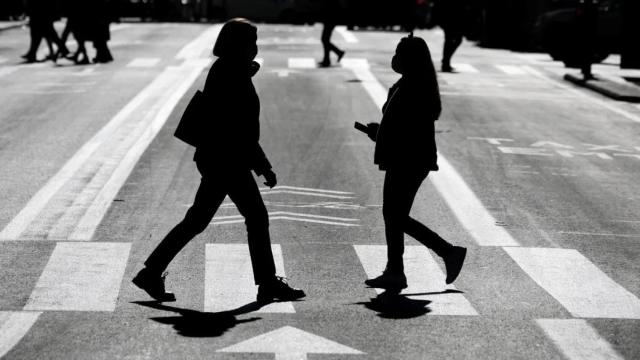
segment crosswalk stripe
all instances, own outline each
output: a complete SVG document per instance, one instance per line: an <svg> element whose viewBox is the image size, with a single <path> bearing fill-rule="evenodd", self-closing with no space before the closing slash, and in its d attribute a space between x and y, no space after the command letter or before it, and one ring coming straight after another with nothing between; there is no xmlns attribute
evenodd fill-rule
<svg viewBox="0 0 640 360"><path fill-rule="evenodd" d="M24 308L26 310L89 311L114 311L122 279L128 259L131 244L125 243L81 243L59 242L56 246L50 258Z"/></svg>
<svg viewBox="0 0 640 360"><path fill-rule="evenodd" d="M518 66L512 65L495 65L495 67L503 72L508 75L523 75L527 73L527 72Z"/></svg>
<svg viewBox="0 0 640 360"><path fill-rule="evenodd" d="M289 58L288 61L288 68L303 69L316 68L317 66L315 59L311 58Z"/></svg>
<svg viewBox="0 0 640 360"><path fill-rule="evenodd" d="M417 294L408 296L411 299L432 301L429 305L431 315L478 315L477 311L461 293L455 292L455 286L445 284L446 276L438 266L427 248L423 246L406 246L404 256L404 267L408 283L408 288L403 290L402 294ZM386 245L353 245L368 278L376 277L381 274L385 266L387 258ZM381 293L381 289L376 289L377 293Z"/></svg>
<svg viewBox="0 0 640 360"><path fill-rule="evenodd" d="M244 244L207 244L205 248L205 288L204 311L211 312L229 311L256 301L257 289L254 280L248 245ZM256 312L267 313L296 313L292 302L275 302L261 308ZM277 274L285 277L283 256L280 245L273 244L272 248Z"/></svg>
<svg viewBox="0 0 640 360"><path fill-rule="evenodd" d="M542 248L523 248L505 247L504 249L519 266L541 287L551 295L559 302L574 316L588 318L613 318L640 319L640 301L637 297L615 282L579 252L572 249Z"/></svg>
<svg viewBox="0 0 640 360"><path fill-rule="evenodd" d="M438 191L462 225L480 246L517 246L518 242L503 228L496 225L496 220L489 212L455 169L445 157L439 153L438 160L440 170L428 178ZM387 91L371 72L366 59L344 59L343 66L352 70L379 109L381 109L387 97Z"/></svg>
<svg viewBox="0 0 640 360"><path fill-rule="evenodd" d="M153 67L157 65L161 60L160 58L135 58L126 65L126 67L139 68Z"/></svg>
<svg viewBox="0 0 640 360"><path fill-rule="evenodd" d="M349 31L346 26L337 26L335 29L338 34L340 34L347 43L358 43L358 38L352 33L354 32Z"/></svg>
<svg viewBox="0 0 640 360"><path fill-rule="evenodd" d="M621 360L623 359L612 347L609 343L605 340L583 319L536 319L538 325L554 343L568 360Z"/></svg>
<svg viewBox="0 0 640 360"><path fill-rule="evenodd" d="M222 24L215 24L208 29L195 39L186 45L176 54L175 59L180 60L200 59L204 56L209 57L209 53L205 55L205 51L208 53L218 36L222 27Z"/></svg>
<svg viewBox="0 0 640 360"><path fill-rule="evenodd" d="M6 355L13 347L19 343L21 339L25 336L37 320L41 314L41 312L31 312L9 311L0 311L0 358Z"/></svg>
<svg viewBox="0 0 640 360"><path fill-rule="evenodd" d="M477 73L479 72L476 68L469 64L463 63L456 63L452 65L454 69L458 72L463 73Z"/></svg>

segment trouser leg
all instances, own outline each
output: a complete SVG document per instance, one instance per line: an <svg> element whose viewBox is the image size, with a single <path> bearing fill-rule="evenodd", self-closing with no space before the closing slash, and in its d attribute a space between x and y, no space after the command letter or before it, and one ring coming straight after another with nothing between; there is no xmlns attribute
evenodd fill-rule
<svg viewBox="0 0 640 360"><path fill-rule="evenodd" d="M323 61L328 62L330 61L330 55L331 51L335 52L337 55L341 50L334 45L331 41L331 36L334 29L336 25L335 24L325 23L323 27L321 39L323 45L324 55Z"/></svg>
<svg viewBox="0 0 640 360"><path fill-rule="evenodd" d="M224 186L203 176L193 204L187 212L184 219L170 231L151 254L145 262L147 268L156 273L162 273L173 259L189 241L206 229L223 200L226 195Z"/></svg>
<svg viewBox="0 0 640 360"><path fill-rule="evenodd" d="M268 213L263 201L257 185L250 171L246 170L241 172L234 179L233 184L230 184L228 193L230 198L236 205L239 211L244 217L247 230L248 242L255 282L258 285L275 277L276 271L271 246L269 231L269 222Z"/></svg>
<svg viewBox="0 0 640 360"><path fill-rule="evenodd" d="M392 170L387 170L385 177L383 191L383 214L385 225L385 232L387 244L387 253L388 257L387 266L387 270L394 272L401 272L405 269L403 268L404 238L405 228L414 199L420 186L427 174L421 173Z"/></svg>
<svg viewBox="0 0 640 360"><path fill-rule="evenodd" d="M452 57L455 52L462 42L462 34L457 31L444 29L445 38L443 50L442 65L445 66L450 66Z"/></svg>
<svg viewBox="0 0 640 360"><path fill-rule="evenodd" d="M436 253L439 257L444 257L453 246L426 226L411 217L408 217L405 227L405 233L409 235Z"/></svg>

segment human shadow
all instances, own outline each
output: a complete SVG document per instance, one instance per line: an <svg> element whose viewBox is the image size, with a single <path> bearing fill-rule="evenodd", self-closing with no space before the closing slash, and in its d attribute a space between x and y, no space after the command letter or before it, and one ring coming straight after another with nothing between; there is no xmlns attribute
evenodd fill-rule
<svg viewBox="0 0 640 360"><path fill-rule="evenodd" d="M176 313L176 316L151 317L150 319L159 323L172 326L180 336L201 338L206 337L218 337L239 324L252 322L262 319L258 317L253 317L246 319L237 319L236 316L257 310L262 307L259 303L253 302L232 310L219 312L204 312L165 305L157 301L135 301L131 303L151 308Z"/></svg>
<svg viewBox="0 0 640 360"><path fill-rule="evenodd" d="M387 290L379 294L374 298L372 298L367 302L360 302L355 304L366 306L366 308L377 312L379 317L389 319L407 319L421 316L431 312L431 309L427 306L432 302L428 300L418 300L409 298L406 294L401 294L396 291L391 291Z"/></svg>

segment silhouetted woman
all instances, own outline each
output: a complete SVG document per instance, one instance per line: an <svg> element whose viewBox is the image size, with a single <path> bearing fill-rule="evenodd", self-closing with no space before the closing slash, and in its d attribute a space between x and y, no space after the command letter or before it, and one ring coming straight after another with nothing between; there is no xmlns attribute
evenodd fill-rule
<svg viewBox="0 0 640 360"><path fill-rule="evenodd" d="M90 63L85 44L88 36L91 20L86 16L88 16L91 4L84 0L67 0L65 4L67 8L66 10L67 20L66 26L61 37L61 42L66 43L69 35L72 34L76 41L77 45L76 51L71 55L67 57L77 64L88 64Z"/></svg>
<svg viewBox="0 0 640 360"><path fill-rule="evenodd" d="M212 54L219 57L209 71L203 91L209 113L203 126L203 141L196 149L194 159L202 178L193 204L182 221L166 236L145 262L146 267L138 273L133 282L157 300L171 301L175 299L174 295L165 291L163 273L169 263L190 240L206 229L227 194L245 219L250 253L255 281L258 286L258 302L268 302L274 300L292 300L306 296L302 290L291 288L282 277L276 276L270 240L268 214L252 172L265 177L267 187L273 187L277 184L276 176L259 143L259 122L260 102L251 78L260 68L253 60L257 54L257 28L244 19L234 19L223 25Z"/></svg>
<svg viewBox="0 0 640 360"><path fill-rule="evenodd" d="M41 42L44 38L49 48L49 56L46 58L55 62L58 57L67 55L68 51L65 45L60 39L54 28L54 22L58 17L58 13L57 2L50 0L28 0L26 3L26 10L29 17L30 37L31 37L30 46L28 52L22 56L28 64L38 61L36 57ZM53 48L52 43L58 47L55 53Z"/></svg>
<svg viewBox="0 0 640 360"><path fill-rule="evenodd" d="M327 67L331 66L331 60L330 55L333 51L337 56L337 62L340 62L346 51L339 49L336 45L331 42L332 33L336 26L343 10L339 0L325 0L323 7L322 19L323 25L321 40L323 47L323 59L319 63L319 67Z"/></svg>
<svg viewBox="0 0 640 360"><path fill-rule="evenodd" d="M434 122L439 118L441 111L441 104L437 80L429 49L424 39L411 36L401 39L392 61L392 69L403 76L391 87L387 100L383 107L383 116L380 124L374 123L367 124L369 137L376 142L374 161L381 170L386 172L383 190L383 212L388 253L387 267L381 276L364 281L368 286L393 290L399 290L407 287L403 264L404 234L408 234L432 250L444 260L447 273L446 283L454 282L461 269L466 253L466 248L451 245L424 225L409 216L416 195L422 183L431 171L438 171Z"/></svg>

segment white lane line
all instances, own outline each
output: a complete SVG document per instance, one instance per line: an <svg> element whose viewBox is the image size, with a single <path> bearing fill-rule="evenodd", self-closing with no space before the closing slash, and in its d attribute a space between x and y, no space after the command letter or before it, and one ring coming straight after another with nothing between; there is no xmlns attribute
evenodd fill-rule
<svg viewBox="0 0 640 360"><path fill-rule="evenodd" d="M118 192L116 186L121 185L128 175L132 166L131 162L137 160L143 149L157 134L180 97L185 93L203 69L209 64L210 60L200 59L186 60L183 66L168 68L138 94L95 135L77 151L74 155L29 201L26 205L0 233L0 240L18 240L59 191L80 172L86 171L98 162L117 167L103 188L93 188L99 192L95 197L96 201L87 211L76 227L72 236L76 240L89 240L95 229L111 202L108 198ZM202 53L195 44L202 44L209 48L210 29L182 49L183 57ZM137 142L128 150L122 163L118 163L111 153L115 144L127 143L129 139L136 140L134 136L138 136ZM138 125L146 127L139 133L128 133L132 127ZM148 113L152 108L157 110L157 113ZM146 113L143 120L139 113ZM141 123L142 120L151 121L146 124ZM123 141L122 137L124 132L126 136ZM121 141L114 141L117 137Z"/></svg>
<svg viewBox="0 0 640 360"><path fill-rule="evenodd" d="M467 315L474 316L479 314L461 293L442 293L447 290L455 290L454 285L446 285L445 280L446 276L438 266L427 248L423 246L405 246L404 265L408 283L408 288L403 290L401 294L417 294L408 296L411 299L432 301L428 305L430 310L429 315ZM366 275L370 278L380 275L384 269L387 259L387 250L385 245L354 245L355 250L365 271ZM375 291L381 294L380 288Z"/></svg>
<svg viewBox="0 0 640 360"><path fill-rule="evenodd" d="M358 39L357 38L353 33L354 32L349 31L346 26L337 26L335 29L337 33L341 35L346 43L358 43Z"/></svg>
<svg viewBox="0 0 640 360"><path fill-rule="evenodd" d="M272 191L263 191L260 193L264 196L267 195L282 194L286 194L299 195L310 196L330 198L339 199L352 199L355 197L351 196L334 195L325 193L313 192L296 191L288 190L274 190Z"/></svg>
<svg viewBox="0 0 640 360"><path fill-rule="evenodd" d="M6 355L11 349L17 345L20 341L29 331L41 314L41 312L30 312L8 311L0 311L0 358Z"/></svg>
<svg viewBox="0 0 640 360"><path fill-rule="evenodd" d="M589 325L585 319L538 319L536 321L538 325L553 342L568 360L624 360L606 340L601 337L594 328Z"/></svg>
<svg viewBox="0 0 640 360"><path fill-rule="evenodd" d="M114 311L126 265L128 260L131 244L125 243L70 243L60 242L56 246L50 258L24 308L26 310L81 311Z"/></svg>
<svg viewBox="0 0 640 360"><path fill-rule="evenodd" d="M126 67L133 68L148 68L153 67L160 63L161 59L159 58L135 58L126 65Z"/></svg>
<svg viewBox="0 0 640 360"><path fill-rule="evenodd" d="M273 188L260 188L260 191L283 190L298 190L308 192L313 192L333 194L337 194L348 195L353 194L353 192L338 191L334 190L330 190L311 188L302 187L284 186L276 186Z"/></svg>
<svg viewBox="0 0 640 360"><path fill-rule="evenodd" d="M497 221L489 212L455 169L442 154L438 154L438 162L440 170L429 177L430 181L434 185L458 220L480 246L517 246L518 242L503 228L495 225ZM343 66L352 70L379 109L381 109L387 97L387 91L371 72L365 58L357 61L350 61L344 62Z"/></svg>
<svg viewBox="0 0 640 360"><path fill-rule="evenodd" d="M518 66L512 65L495 65L496 68L508 75L523 75L527 73L525 70Z"/></svg>
<svg viewBox="0 0 640 360"><path fill-rule="evenodd" d="M325 219L330 220L345 221L350 222L359 221L358 219L327 216L318 215L312 214L298 213L278 211L268 213L271 216L278 216L282 215L287 216L295 216L303 218L307 217L317 219ZM213 220L219 220L238 219L244 217L241 215L233 215L229 216L222 216L214 217Z"/></svg>
<svg viewBox="0 0 640 360"><path fill-rule="evenodd" d="M311 58L289 58L288 61L288 66L289 68L300 69L305 69L316 68L317 66L315 59Z"/></svg>
<svg viewBox="0 0 640 360"><path fill-rule="evenodd" d="M637 297L614 281L580 253L576 250L570 249L544 248L522 248L504 247L505 250L512 258L534 281L552 296L574 316L588 318L611 318L640 319L640 301Z"/></svg>
<svg viewBox="0 0 640 360"><path fill-rule="evenodd" d="M626 234L604 233L596 233L582 232L564 231L560 231L557 233L562 234L572 235L591 236L596 236L617 237L639 238L640 234Z"/></svg>
<svg viewBox="0 0 640 360"><path fill-rule="evenodd" d="M256 301L257 289L254 280L248 245L244 244L206 244L205 251L205 269L204 312L215 312L232 310ZM263 313L296 313L292 302L276 302L267 305L256 311ZM274 244L272 248L277 274L285 277L284 262L280 245Z"/></svg>
<svg viewBox="0 0 640 360"><path fill-rule="evenodd" d="M455 70L456 71L462 73L477 73L479 72L476 68L469 64L463 63L454 63L452 65Z"/></svg>
<svg viewBox="0 0 640 360"><path fill-rule="evenodd" d="M197 38L193 41L188 44L179 51L175 58L179 60L197 59L203 57L205 50L209 52L211 51L214 44L222 27L223 26L219 24L217 24L212 26ZM208 53L206 57L209 57Z"/></svg>

